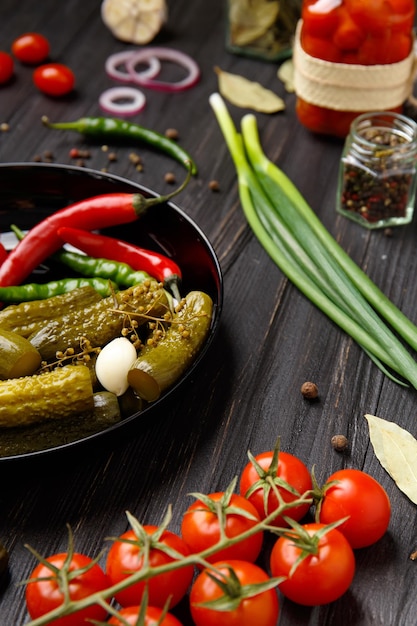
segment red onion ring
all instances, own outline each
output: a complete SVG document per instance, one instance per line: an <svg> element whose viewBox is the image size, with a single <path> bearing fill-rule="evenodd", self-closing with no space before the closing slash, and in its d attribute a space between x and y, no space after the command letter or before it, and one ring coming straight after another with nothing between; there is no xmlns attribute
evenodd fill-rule
<svg viewBox="0 0 417 626"><path fill-rule="evenodd" d="M196 62L188 55L180 51L169 48L161 47L148 47L133 53L126 61L126 68L131 77L131 80L141 86L158 90L171 92L184 90L191 87L197 83L200 77L200 69ZM154 77L144 77L142 72L137 72L135 68L138 63L143 62L148 62L153 57L162 60L167 60L182 66L188 71L187 77L177 82L171 82L154 80Z"/></svg>
<svg viewBox="0 0 417 626"><path fill-rule="evenodd" d="M130 50L115 53L109 56L105 63L105 71L110 78L124 82L131 82L132 80L131 73L117 69L121 65L125 67L126 62L131 58L134 53ZM146 79L152 79L156 77L160 71L161 65L159 61L156 57L151 55L145 61L149 67L136 73Z"/></svg>
<svg viewBox="0 0 417 626"><path fill-rule="evenodd" d="M108 89L101 94L99 100L100 107L107 113L114 115L130 116L139 113L144 107L146 103L145 95L138 89L126 86L121 86ZM117 102L122 99L127 100L127 102Z"/></svg>

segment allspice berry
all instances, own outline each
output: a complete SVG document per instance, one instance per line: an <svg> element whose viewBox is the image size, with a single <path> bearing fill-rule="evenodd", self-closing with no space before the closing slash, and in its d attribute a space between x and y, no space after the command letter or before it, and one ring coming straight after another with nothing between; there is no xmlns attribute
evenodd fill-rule
<svg viewBox="0 0 417 626"><path fill-rule="evenodd" d="M311 400L314 399L318 398L318 388L316 384L312 382L308 381L302 384L301 388L301 392L304 398Z"/></svg>
<svg viewBox="0 0 417 626"><path fill-rule="evenodd" d="M331 442L331 443L333 447L336 451L343 451L347 448L348 444L348 440L345 435L343 435L339 434L332 437Z"/></svg>

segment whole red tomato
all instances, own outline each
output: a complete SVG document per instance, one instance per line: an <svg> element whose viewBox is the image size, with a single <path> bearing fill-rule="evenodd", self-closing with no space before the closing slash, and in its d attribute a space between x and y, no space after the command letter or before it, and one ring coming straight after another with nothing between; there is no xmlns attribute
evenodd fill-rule
<svg viewBox="0 0 417 626"><path fill-rule="evenodd" d="M46 559L53 567L62 570L68 568L70 580L69 587L70 600L80 600L96 592L106 589L109 585L109 580L99 565L94 564L82 574L77 572L92 563L92 559L82 554L74 553L68 564L68 553L61 553L51 556ZM55 575L54 570L40 562L32 572L30 579L39 579L28 583L25 592L27 609L31 618L35 619L42 616L63 604L64 597L59 577ZM73 614L57 619L49 623L53 626L83 626L89 623L88 620L104 620L107 613L103 607L98 605L92 605Z"/></svg>
<svg viewBox="0 0 417 626"><path fill-rule="evenodd" d="M75 76L71 69L62 64L56 63L52 63L38 66L33 73L33 80L36 87L42 92L50 96L58 97L68 94L73 90L75 83Z"/></svg>
<svg viewBox="0 0 417 626"><path fill-rule="evenodd" d="M190 608L193 621L197 626L276 626L279 614L279 604L275 584L263 570L255 564L239 560L232 560L225 562L217 562L213 564L216 571L206 569L201 572L193 584L190 594ZM201 605L216 600L222 597L226 600L229 596L216 581L213 577L226 584L230 594L229 598L231 601L229 609L216 610ZM255 595L248 595L245 591L244 586L264 583L265 588Z"/></svg>
<svg viewBox="0 0 417 626"><path fill-rule="evenodd" d="M142 569L144 561L144 541L131 529L114 541L109 551L106 563L106 572L112 584L116 584ZM152 577L148 581L148 601L151 606L164 607L168 599L170 608L176 605L185 595L192 581L194 570L193 566L189 565ZM186 556L190 553L182 538L165 529L159 537L159 530L157 526L148 525L143 527L151 542L149 561L150 566L155 567L170 563L176 560L169 554L172 550L181 555ZM117 601L124 607L137 605L141 601L145 586L145 581L140 581L116 594Z"/></svg>
<svg viewBox="0 0 417 626"><path fill-rule="evenodd" d="M303 525L301 529L303 536L303 545L297 546L296 532L288 531L288 536L281 536L274 545L270 557L270 568L273 576L286 578L279 586L280 591L287 597L298 604L313 606L333 602L346 592L352 582L355 570L355 559L352 548L342 533L335 528L324 532L327 527L323 524L312 523ZM311 536L311 553L306 553L305 545L309 540ZM296 565L302 554L307 555Z"/></svg>
<svg viewBox="0 0 417 626"><path fill-rule="evenodd" d="M335 528L329 531L324 524L311 523L300 526L304 545L297 545L296 532L288 531L288 536L281 536L273 546L270 557L271 574L274 576L287 578L279 585L280 592L294 602L308 606L315 606L332 602L344 594L348 589L353 579L355 571L355 558L351 547L345 537ZM311 553L305 550L305 544L311 541ZM306 554L294 568L302 554Z"/></svg>
<svg viewBox="0 0 417 626"><path fill-rule="evenodd" d="M390 500L384 488L370 475L360 470L352 469L344 469L336 472L328 478L323 488L323 498L318 507L318 519L321 523L328 524L348 516L347 520L338 526L338 530L344 534L353 548L362 548L373 544L383 536L389 525L391 509Z"/></svg>
<svg viewBox="0 0 417 626"><path fill-rule="evenodd" d="M147 606L144 621L142 626L182 626L180 621L170 613L166 613L162 620L163 610L157 607ZM124 621L113 616L109 619L107 623L116 626L126 626L126 622L131 626L137 626L139 613L141 608L140 606L129 606L121 609L119 612Z"/></svg>
<svg viewBox="0 0 417 626"><path fill-rule="evenodd" d="M208 495L198 494L198 499L186 511L182 519L181 532L183 538L192 553L198 553L214 546L221 539L221 518L223 518L225 535L229 538L237 537L260 522L260 518L255 508L247 499L237 494L231 493L227 492L216 492ZM239 559L254 562L260 554L263 540L263 532L259 531L235 544L216 552L207 558L208 563L222 559Z"/></svg>
<svg viewBox="0 0 417 626"><path fill-rule="evenodd" d="M278 499L271 486L270 481L274 482L284 502L289 504L312 489L312 481L310 473L305 464L298 458L286 452L274 450L265 452L251 458L250 462L245 466L240 479L240 493L246 497L253 505L262 519L277 509L280 505ZM303 504L286 509L283 513L274 519L271 524L277 526L286 526L287 522L283 519L283 515L298 521L305 516L311 506L311 500L307 500ZM267 497L267 509L265 512L265 493Z"/></svg>
<svg viewBox="0 0 417 626"><path fill-rule="evenodd" d="M30 32L22 35L13 41L11 48L13 55L20 61L25 64L36 65L46 60L49 54L50 47L49 42L44 36L38 33Z"/></svg>
<svg viewBox="0 0 417 626"><path fill-rule="evenodd" d="M14 73L14 63L12 57L6 52L0 50L0 84L7 83L12 77Z"/></svg>

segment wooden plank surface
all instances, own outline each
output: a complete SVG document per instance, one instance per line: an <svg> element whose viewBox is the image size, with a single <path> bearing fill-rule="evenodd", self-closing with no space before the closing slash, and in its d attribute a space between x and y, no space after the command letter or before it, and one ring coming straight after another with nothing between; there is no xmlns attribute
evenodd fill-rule
<svg viewBox="0 0 417 626"><path fill-rule="evenodd" d="M343 466L367 470L383 484L392 500L392 518L388 534L374 547L357 551L357 572L351 588L343 598L328 606L304 609L282 599L279 626L412 626L417 622L416 565L408 557L416 547L416 510L379 465L369 441L365 412L396 421L416 436L416 391L399 387L383 376L356 345L288 283L261 247L247 225L239 204L235 171L207 99L218 88L214 66L244 75L277 91L286 100L286 111L275 115L257 114L262 143L267 154L290 176L322 220L348 252L407 314L416 321L416 224L396 229L391 238L380 232L368 232L334 213L338 166L342 148L341 142L311 135L297 123L293 98L276 78L277 65L230 55L225 49L225 5L219 0L172 0L168 25L156 42L185 51L196 59L203 73L199 85L178 95L147 91L147 107L138 117L139 123L163 133L168 128L177 128L182 145L197 159L199 174L177 201L210 238L220 261L224 277L224 303L221 328L204 364L195 373L192 382L171 400L152 423L138 423L134 432L51 464L0 464L0 538L10 551L11 581L0 597L0 624L19 626L27 621L22 588L15 584L28 576L35 562L24 546L27 542L46 555L65 549L68 522L74 530L77 550L96 555L107 538L126 530L126 509L145 523L160 523L167 504L173 504L173 530L178 530L181 516L191 501L188 493L221 491L246 464L248 448L255 454L271 448L279 435L283 449L298 455L322 479ZM0 89L0 122L8 122L10 131L0 133L0 163L30 161L49 150L57 163L73 163L68 155L72 146L91 150L87 165L132 179L162 194L170 189L163 177L168 170L180 176L182 167L149 147L138 147L145 164L143 173L136 172L129 161L130 145L110 145L118 160L109 163L100 143L92 144L75 134L47 131L40 122L44 114L54 121L72 120L87 115L100 115L98 96L114 83L104 74L106 56L127 46L115 40L101 21L98 0L20 0L2 0L0 7L0 48L8 50L14 38L26 31L40 31L50 39L52 59L70 65L77 75L76 93L57 102L37 92L31 81L32 68L16 65L16 80ZM310 379L319 386L320 401L310 404L301 396L300 385ZM330 443L332 435L344 433L350 441L348 454L335 453ZM179 607L184 626L191 624L185 607ZM237 124L245 111L229 107ZM219 181L219 192L209 190L211 179Z"/></svg>

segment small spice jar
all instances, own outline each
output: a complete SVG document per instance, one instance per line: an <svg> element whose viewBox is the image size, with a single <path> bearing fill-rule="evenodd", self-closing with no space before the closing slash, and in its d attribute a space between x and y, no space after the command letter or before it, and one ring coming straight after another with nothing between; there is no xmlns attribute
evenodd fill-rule
<svg viewBox="0 0 417 626"><path fill-rule="evenodd" d="M352 122L350 133L346 139L340 166L337 199L337 212L359 223L366 228L373 229L406 224L412 221L416 191L417 125L413 120L400 114L388 112L364 113Z"/></svg>

